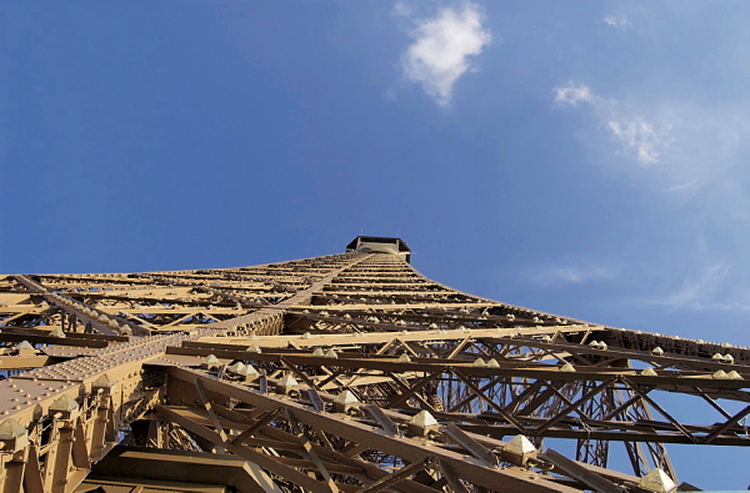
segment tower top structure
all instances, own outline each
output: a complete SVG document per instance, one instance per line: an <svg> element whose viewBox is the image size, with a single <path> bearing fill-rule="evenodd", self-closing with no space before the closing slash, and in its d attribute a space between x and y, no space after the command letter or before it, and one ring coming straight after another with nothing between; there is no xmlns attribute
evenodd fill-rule
<svg viewBox="0 0 750 493"><path fill-rule="evenodd" d="M411 250L403 239L392 237L358 236L346 246L346 252L375 253L388 253L396 255L410 263Z"/></svg>

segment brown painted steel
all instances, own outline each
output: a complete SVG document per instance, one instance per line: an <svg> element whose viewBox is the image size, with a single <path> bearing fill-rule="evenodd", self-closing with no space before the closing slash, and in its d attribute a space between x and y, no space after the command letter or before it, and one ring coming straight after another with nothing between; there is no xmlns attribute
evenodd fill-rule
<svg viewBox="0 0 750 493"><path fill-rule="evenodd" d="M251 478L251 491L551 491L638 491L639 477L657 466L677 480L664 444L749 446L750 437L743 423L750 412L750 348L607 327L464 294L423 277L408 262L410 252L401 239L361 237L343 254L241 268L123 274L0 276L0 388L0 486L3 491L74 491L87 485L138 485L124 470L119 481L111 477L118 461L107 462L107 483L96 476L97 465L112 451L143 450L139 465L168 449L170 464L189 468L192 460L210 466L210 453L221 452L229 460L214 465ZM622 444L632 465L631 474L606 468L610 448ZM575 441L576 458L544 449L544 438L563 438ZM683 420L671 394L707 410L695 422ZM521 434L538 449L514 453L512 437ZM159 468L153 467L143 487L158 479ZM165 471L164 481L180 488ZM210 491L221 491L214 478Z"/></svg>

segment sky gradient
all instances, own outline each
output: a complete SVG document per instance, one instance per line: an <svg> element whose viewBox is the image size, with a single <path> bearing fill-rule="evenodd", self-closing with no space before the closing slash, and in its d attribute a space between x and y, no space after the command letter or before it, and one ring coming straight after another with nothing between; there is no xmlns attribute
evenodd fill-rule
<svg viewBox="0 0 750 493"><path fill-rule="evenodd" d="M413 265L427 276L457 289L514 304L604 324L750 346L750 169L747 164L750 123L750 2L722 1L430 2L219 1L33 2L7 0L0 3L0 183L2 187L0 273L119 272L241 266L337 253L357 234L404 237L414 251ZM705 450L697 455L669 448L683 480L714 489L744 489L749 481L747 450ZM728 461L734 471L721 477L710 474Z"/></svg>

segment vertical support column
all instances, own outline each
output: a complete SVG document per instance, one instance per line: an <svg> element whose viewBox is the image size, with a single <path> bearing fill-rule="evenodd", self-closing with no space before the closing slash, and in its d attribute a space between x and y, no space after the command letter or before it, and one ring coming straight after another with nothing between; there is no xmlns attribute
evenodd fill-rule
<svg viewBox="0 0 750 493"><path fill-rule="evenodd" d="M0 478L3 493L21 493L23 484L24 471L27 455L26 450L19 450L11 453L4 453L0 454L0 461L2 461L2 472Z"/></svg>
<svg viewBox="0 0 750 493"><path fill-rule="evenodd" d="M54 493L65 493L69 472L71 466L74 434L74 423L70 420L61 419L57 421L58 431L58 437L54 459L47 465L51 470L51 486L50 490ZM53 458L51 456L48 461Z"/></svg>
<svg viewBox="0 0 750 493"><path fill-rule="evenodd" d="M20 425L15 419L6 419L0 426L0 444L2 444L2 451L0 454L0 483L3 493L12 493L21 492L23 481L23 474L27 456L27 448L29 444L28 434L25 428Z"/></svg>
<svg viewBox="0 0 750 493"><path fill-rule="evenodd" d="M113 431L114 429L113 395L114 384L106 374L102 374L92 385L92 393L97 404L96 411L97 415L93 423L93 428L91 431L91 448L89 452L92 460L96 461L103 457L106 450L106 442L115 440Z"/></svg>
<svg viewBox="0 0 750 493"><path fill-rule="evenodd" d="M111 418L110 405L110 397L102 391L97 394L97 415L93 425L91 445L91 449L90 453L93 458L101 458L105 445L106 431L108 422Z"/></svg>
<svg viewBox="0 0 750 493"><path fill-rule="evenodd" d="M63 394L49 407L49 412L52 417L52 429L51 448L47 454L45 465L45 482L46 490L56 493L65 493L73 463L73 449L75 437L75 428L80 414L79 403L67 394Z"/></svg>

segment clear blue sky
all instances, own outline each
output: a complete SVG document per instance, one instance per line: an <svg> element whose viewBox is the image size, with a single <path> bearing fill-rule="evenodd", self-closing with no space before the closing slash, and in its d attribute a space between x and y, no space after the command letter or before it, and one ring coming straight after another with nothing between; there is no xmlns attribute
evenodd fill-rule
<svg viewBox="0 0 750 493"><path fill-rule="evenodd" d="M611 325L750 346L750 170L747 162L750 131L750 3L738 1L415 2L405 1L314 2L175 1L77 2L3 0L0 4L0 273L135 271L242 266L339 252L357 234L402 236L416 252L412 263L425 274L453 287L502 301ZM745 488L748 451L684 453L677 447L671 449L683 480L717 488Z"/></svg>

